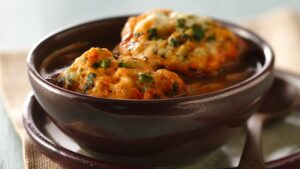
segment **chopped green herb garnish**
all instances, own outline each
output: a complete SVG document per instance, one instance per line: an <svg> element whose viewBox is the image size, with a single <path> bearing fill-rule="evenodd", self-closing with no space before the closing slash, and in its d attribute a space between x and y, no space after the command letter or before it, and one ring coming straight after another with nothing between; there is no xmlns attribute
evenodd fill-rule
<svg viewBox="0 0 300 169"><path fill-rule="evenodd" d="M215 35L211 35L207 37L207 41L212 42L216 40L216 39Z"/></svg>
<svg viewBox="0 0 300 169"><path fill-rule="evenodd" d="M102 59L100 66L102 68L108 68L111 64L111 60L107 59L103 60Z"/></svg>
<svg viewBox="0 0 300 169"><path fill-rule="evenodd" d="M59 86L63 86L65 82L65 78L63 77L61 77L57 79L57 85Z"/></svg>
<svg viewBox="0 0 300 169"><path fill-rule="evenodd" d="M148 39L150 40L154 40L158 39L158 33L156 28L152 28L147 31L148 35Z"/></svg>
<svg viewBox="0 0 300 169"><path fill-rule="evenodd" d="M138 79L139 82L144 83L153 83L154 81L153 77L151 75L143 73L140 73Z"/></svg>
<svg viewBox="0 0 300 169"><path fill-rule="evenodd" d="M133 34L135 38L136 37L139 37L141 34L141 32L138 32Z"/></svg>
<svg viewBox="0 0 300 169"><path fill-rule="evenodd" d="M169 42L170 45L174 47L178 47L180 44L179 40L175 38L171 38Z"/></svg>
<svg viewBox="0 0 300 169"><path fill-rule="evenodd" d="M204 31L202 27L198 25L193 25L192 30L192 35L195 40L200 41L204 36Z"/></svg>
<svg viewBox="0 0 300 169"><path fill-rule="evenodd" d="M96 76L96 74L94 73L90 73L87 75L87 79L86 82L84 86L84 93L86 93L86 91L92 88L93 86L94 88L94 81L93 81Z"/></svg>
<svg viewBox="0 0 300 169"><path fill-rule="evenodd" d="M92 65L94 67L92 68L96 68L95 69L100 67L100 62L96 62Z"/></svg>
<svg viewBox="0 0 300 169"><path fill-rule="evenodd" d="M204 21L204 25L208 25L208 26L213 24L210 22L212 21Z"/></svg>
<svg viewBox="0 0 300 169"><path fill-rule="evenodd" d="M123 68L129 68L131 66L129 64L123 61L121 61L120 63L119 61L118 67Z"/></svg>
<svg viewBox="0 0 300 169"><path fill-rule="evenodd" d="M107 59L104 60L96 62L92 65L95 69L98 68L108 68L111 64L111 60Z"/></svg>
<svg viewBox="0 0 300 169"><path fill-rule="evenodd" d="M180 19L177 19L177 27L180 28L185 28L186 26L185 27L186 20L182 18L178 18Z"/></svg>
<svg viewBox="0 0 300 169"><path fill-rule="evenodd" d="M68 77L66 78L65 79L65 83L68 88L72 87L73 83L74 85L74 80L69 77Z"/></svg>
<svg viewBox="0 0 300 169"><path fill-rule="evenodd" d="M173 86L172 87L172 92L175 94L177 94L179 85L178 86L178 82L174 82Z"/></svg>
<svg viewBox="0 0 300 169"><path fill-rule="evenodd" d="M57 80L58 85L60 86L64 86L68 88L71 88L74 83L74 80L72 79L68 76L69 77L62 77Z"/></svg>
<svg viewBox="0 0 300 169"><path fill-rule="evenodd" d="M145 86L141 88L140 91L144 93L145 92L149 89L149 86Z"/></svg>
<svg viewBox="0 0 300 169"><path fill-rule="evenodd" d="M174 47L178 47L179 45L183 44L188 40L192 39L191 37L185 34L181 35L175 38L173 37L169 40L169 44Z"/></svg>

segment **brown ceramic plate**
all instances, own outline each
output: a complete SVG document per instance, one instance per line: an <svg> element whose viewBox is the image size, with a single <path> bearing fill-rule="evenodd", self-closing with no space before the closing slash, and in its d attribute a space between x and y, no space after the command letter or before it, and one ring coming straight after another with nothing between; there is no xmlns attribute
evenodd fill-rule
<svg viewBox="0 0 300 169"><path fill-rule="evenodd" d="M83 149L69 137L59 130L46 115L46 114L37 101L34 95L30 94L25 104L25 110L23 116L23 120L26 130L33 141L38 147L40 151L64 167L69 168L82 168L87 169L91 168L112 169L122 169L145 168L140 166L129 166L111 162L113 160L106 156L99 154L98 155L90 154ZM263 141L264 152L268 168L277 169L294 169L300 166L300 110L298 107L294 112L283 120L265 128L264 129ZM183 169L216 168L231 168L237 165L240 156L244 142L244 131L241 130L240 134L232 139L218 150L197 162L181 168ZM275 71L276 78L284 79L298 87L300 92L300 76L282 71Z"/></svg>

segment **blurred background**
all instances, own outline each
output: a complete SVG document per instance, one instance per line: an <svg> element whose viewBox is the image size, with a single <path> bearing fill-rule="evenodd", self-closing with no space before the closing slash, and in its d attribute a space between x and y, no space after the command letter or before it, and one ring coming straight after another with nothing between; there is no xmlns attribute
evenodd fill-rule
<svg viewBox="0 0 300 169"><path fill-rule="evenodd" d="M89 20L118 15L136 13L155 8L167 8L187 12L212 16L236 22L257 16L266 11L276 8L292 8L296 10L300 10L300 0L249 0L245 1L237 0L150 0L84 0L24 0L0 0L0 50L27 49L31 47L36 42L47 34L65 26L74 24Z"/></svg>

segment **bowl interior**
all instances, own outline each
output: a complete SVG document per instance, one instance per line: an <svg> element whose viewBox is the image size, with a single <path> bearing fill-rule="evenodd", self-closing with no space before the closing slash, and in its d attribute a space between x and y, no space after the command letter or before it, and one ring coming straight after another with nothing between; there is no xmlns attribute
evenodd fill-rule
<svg viewBox="0 0 300 169"><path fill-rule="evenodd" d="M39 43L30 53L28 59L29 78L38 101L57 125L81 145L97 152L104 152L108 154L134 157L132 164L149 164L149 166L168 166L175 165L172 157L176 157L176 163L183 164L217 148L228 140L237 128L243 124L257 106L263 94L271 84L272 80L271 72L273 64L273 55L269 46L256 35L244 29L226 22L220 22L232 30L248 43L247 58L255 60L260 66L255 74L249 78L233 86L207 94L167 99L140 100L100 98L85 95L66 90L52 84L47 79L69 64L86 50L93 46L113 49L120 40L120 33L128 16L94 21L71 27L50 36ZM237 101L239 105L233 107ZM138 157L144 157L142 161Z"/></svg>
<svg viewBox="0 0 300 169"><path fill-rule="evenodd" d="M120 42L120 33L129 16L124 16L122 17L118 17L92 21L65 29L57 33L51 35L39 43L38 44L31 53L28 59L29 67L36 72L36 75L40 77L45 83L51 84L47 81L54 75L70 64L85 51L92 47L100 47L107 48L111 50ZM247 43L248 48L246 54L249 59L257 63L258 69L255 74L246 80L253 79L263 72L270 68L273 62L273 54L269 46L265 42L252 32L233 24L218 20L221 23L233 31ZM57 85L56 88L60 88Z"/></svg>

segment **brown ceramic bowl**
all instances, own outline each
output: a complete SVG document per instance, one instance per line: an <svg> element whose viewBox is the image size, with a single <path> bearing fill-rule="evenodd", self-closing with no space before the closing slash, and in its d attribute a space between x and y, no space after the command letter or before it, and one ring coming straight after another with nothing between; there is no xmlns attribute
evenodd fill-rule
<svg viewBox="0 0 300 169"><path fill-rule="evenodd" d="M225 22L219 21L229 28L246 41L250 49L247 57L252 57L263 65L255 75L233 86L207 94L167 99L147 100L135 100L100 98L93 97L63 89L47 81L48 74L69 64L84 51L93 46L106 47L112 49L120 39L120 32L128 16L93 21L68 28L51 35L37 44L29 54L27 62L29 78L37 100L55 124L82 146L95 153L100 153L114 162L138 165L149 167L167 167L179 165L193 161L217 148L228 140L235 130L243 124L259 104L262 97L272 84L273 76L273 66L274 58L272 50L263 40L253 33L241 27Z"/></svg>

